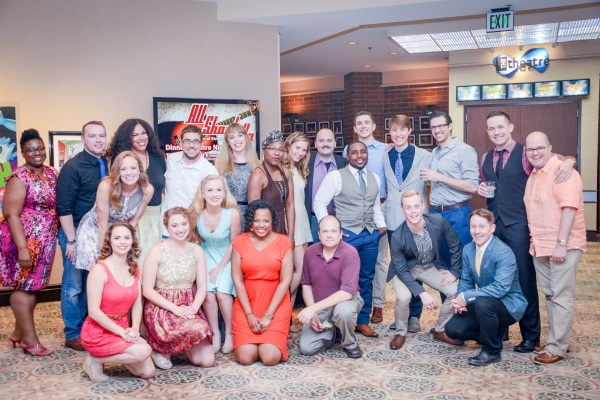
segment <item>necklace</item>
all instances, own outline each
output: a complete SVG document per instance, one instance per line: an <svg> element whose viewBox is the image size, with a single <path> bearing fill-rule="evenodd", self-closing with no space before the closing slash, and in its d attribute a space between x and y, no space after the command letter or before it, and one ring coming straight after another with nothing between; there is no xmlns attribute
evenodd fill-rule
<svg viewBox="0 0 600 400"><path fill-rule="evenodd" d="M36 174L41 178L44 180L47 180L47 176L45 171L45 167L42 166L42 170L41 174L36 171L30 167L30 166L26 164L26 167L32 172Z"/></svg>

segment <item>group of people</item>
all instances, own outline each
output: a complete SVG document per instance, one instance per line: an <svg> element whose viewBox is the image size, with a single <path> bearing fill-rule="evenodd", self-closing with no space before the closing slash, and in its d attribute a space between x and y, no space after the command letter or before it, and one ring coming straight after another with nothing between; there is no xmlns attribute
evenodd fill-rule
<svg viewBox="0 0 600 400"><path fill-rule="evenodd" d="M8 178L0 225L0 276L4 286L14 288L10 300L17 324L9 339L34 357L52 353L39 343L34 324L35 293L47 285L58 239L63 258L61 306L65 329L65 346L90 352L82 368L94 382L108 380L101 367L106 363L122 363L136 376L152 377L155 367L171 369L170 355L185 353L191 362L206 368L213 364L216 352L232 353L243 366L259 360L270 366L287 359L287 333L300 331L292 319L292 308L301 283L305 308L297 315L302 327L299 351L308 355L338 343L352 359L363 356L355 332L367 337L379 336L368 323L382 323L386 281L392 280L396 294L393 351L402 348L408 332L419 332L421 309L440 309L440 318L432 330L433 338L455 346L472 339L483 345L480 353L468 361L476 366L498 362L508 327L518 321L523 339L513 350L539 353L533 361L552 364L566 356L573 319L576 268L586 244L581 181L573 158L553 154L546 134L531 132L524 146L513 140L509 115L494 111L487 117L487 133L495 146L478 161L475 150L452 135L451 116L439 111L430 115L431 130L439 145L430 153L409 143L411 124L408 116L398 115L390 120L391 147L374 139L374 117L364 110L355 116L354 131L359 138L347 146L342 157L334 154L335 134L322 128L315 137L316 153L310 154L308 137L297 131L285 138L279 131L271 131L262 143L262 163L242 125L233 123L225 131L223 149L213 164L202 157L202 131L193 124L181 130L182 151L165 156L150 125L139 119L126 120L117 130L107 148L107 134L102 122L92 121L82 126L83 151L67 162L59 172L45 165L45 146L37 130L24 131L19 142L25 163ZM546 296L550 330L546 346L540 346L540 322L536 275ZM488 208L472 211L467 202L474 193L487 198ZM440 292L441 306L423 287L423 283ZM225 326L223 338L219 328L219 311Z"/></svg>

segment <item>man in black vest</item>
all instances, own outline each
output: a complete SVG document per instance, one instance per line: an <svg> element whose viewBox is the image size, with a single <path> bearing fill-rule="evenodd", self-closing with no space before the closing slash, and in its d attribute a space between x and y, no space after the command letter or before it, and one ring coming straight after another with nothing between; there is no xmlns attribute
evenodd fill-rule
<svg viewBox="0 0 600 400"><path fill-rule="evenodd" d="M525 206L523 200L526 184L533 167L528 161L524 146L511 138L514 127L510 122L510 118L505 112L493 111L487 117L487 132L495 147L484 155L481 160L481 182L478 188L478 194L482 197L487 197L488 209L493 212L496 226L495 235L512 249L517 261L519 281L524 295L528 303L526 311L519 324L523 342L513 348L517 352L525 353L534 351L539 346L540 336L540 319L536 275L532 257L529 253L530 237ZM559 167L561 171L557 175L557 183L567 180L572 171L576 160L568 156ZM495 192L488 197L488 182L495 182Z"/></svg>

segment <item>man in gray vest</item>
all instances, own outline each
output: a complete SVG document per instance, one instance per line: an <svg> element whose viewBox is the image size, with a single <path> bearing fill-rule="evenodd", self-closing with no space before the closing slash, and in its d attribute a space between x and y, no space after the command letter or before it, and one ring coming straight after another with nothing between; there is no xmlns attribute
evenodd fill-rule
<svg viewBox="0 0 600 400"><path fill-rule="evenodd" d="M386 234L387 230L384 218L381 211L379 194L380 180L378 176L365 168L368 161L368 153L366 145L359 141L353 141L348 146L347 158L349 165L345 168L328 173L322 183L316 195L313 207L318 221L328 215L327 205L333 200L335 208L335 214L342 223L344 241L355 247L359 254L361 264L359 280L360 294L364 301L364 305L357 318L356 331L368 337L378 337L377 333L368 326L372 305L373 281L380 237Z"/></svg>

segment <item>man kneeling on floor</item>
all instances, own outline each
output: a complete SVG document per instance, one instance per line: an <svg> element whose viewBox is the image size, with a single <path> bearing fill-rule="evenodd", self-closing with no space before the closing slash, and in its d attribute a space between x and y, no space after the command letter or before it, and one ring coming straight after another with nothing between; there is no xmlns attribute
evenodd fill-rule
<svg viewBox="0 0 600 400"><path fill-rule="evenodd" d="M512 250L493 234L495 230L494 215L490 210L481 209L471 212L469 217L470 231L474 241L464 246L462 274L458 288L456 298L452 300L452 306L456 313L446 325L446 336L459 340L475 340L482 345L482 350L478 355L469 359L469 364L480 366L484 366L501 360L502 340L507 328L521 319L527 307L527 302L521 290L518 279L516 258Z"/></svg>
<svg viewBox="0 0 600 400"><path fill-rule="evenodd" d="M319 236L320 242L309 247L305 252L301 279L303 299L307 307L299 313L298 318L304 325L302 331L300 341L300 352L305 355L312 355L331 346L336 340L336 331L341 332L341 342L348 357L353 358L360 358L362 353L354 332L358 315L364 304L359 292L360 259L357 250L352 246L342 241L342 231L340 221L334 216L323 217L319 224Z"/></svg>
<svg viewBox="0 0 600 400"><path fill-rule="evenodd" d="M452 345L461 345L463 341L450 339L444 332L445 326L453 315L451 304L457 290L457 281L461 273L461 242L451 225L441 214L424 214L424 203L418 191L414 190L406 190L401 197L401 211L405 214L406 220L393 233L390 246L392 259L388 275L388 282L393 276L394 288L396 293L395 318L397 333L390 343L390 349L395 350L400 349L405 342L407 330L407 322L409 315L409 304L412 296L420 296L425 309L438 309L438 304L417 280L444 294L446 298L442 305L438 321L433 334L434 339L440 340ZM441 268L444 262L440 256L440 246L442 242L443 237L450 250L452 264L449 270Z"/></svg>

